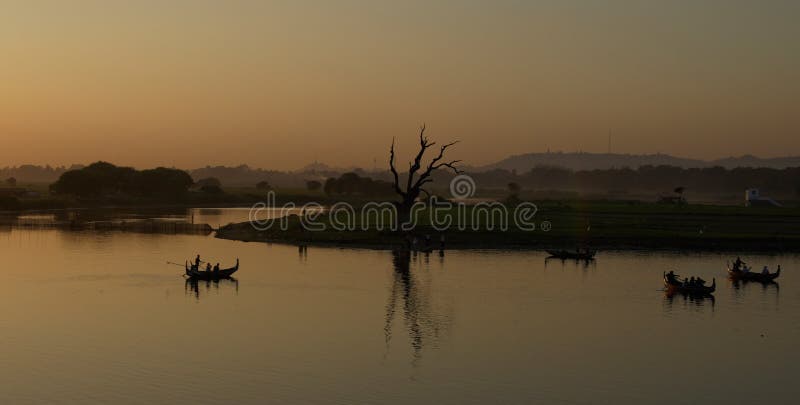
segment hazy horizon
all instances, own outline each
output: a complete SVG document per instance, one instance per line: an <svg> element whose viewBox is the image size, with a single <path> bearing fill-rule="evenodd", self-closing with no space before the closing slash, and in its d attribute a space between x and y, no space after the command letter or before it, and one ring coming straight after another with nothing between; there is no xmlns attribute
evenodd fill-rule
<svg viewBox="0 0 800 405"><path fill-rule="evenodd" d="M496 2L460 1L387 3L350 1L332 3L175 1L167 4L156 2L89 1L80 3L9 1L0 6L0 47L4 80L0 81L0 166L31 164L66 165L100 160L137 167L172 166L185 168L237 164L292 171L316 160L336 167L384 167L390 141L397 137L401 164L412 157L419 124L428 123L430 136L438 141L462 140L451 155L477 167L515 154L549 150L607 152L610 132L612 153L663 154L705 160L750 154L766 158L800 153L800 48L799 3L779 0L765 4L726 1L694 2Z"/></svg>

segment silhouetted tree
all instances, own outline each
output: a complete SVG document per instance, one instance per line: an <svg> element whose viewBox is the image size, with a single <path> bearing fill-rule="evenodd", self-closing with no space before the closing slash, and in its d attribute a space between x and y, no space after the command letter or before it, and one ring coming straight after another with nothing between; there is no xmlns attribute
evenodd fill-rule
<svg viewBox="0 0 800 405"><path fill-rule="evenodd" d="M456 167L460 160L444 161L444 156L447 149L457 143L457 141L442 145L437 156L433 158L427 166L423 169L422 161L427 149L437 144L429 140L425 135L426 126L424 125L420 128L419 139L420 145L419 150L413 161L409 163L409 169L407 175L405 188L401 187L399 174L396 169L395 164L395 145L394 138L390 150L389 164L393 177L393 187L396 193L400 196L401 200L395 203L398 211L397 219L401 223L406 222L409 218L414 203L423 191L430 196L430 193L423 188L429 182L433 181L430 176L435 171L441 168L447 168L452 170L456 175L462 172Z"/></svg>
<svg viewBox="0 0 800 405"><path fill-rule="evenodd" d="M269 182L265 180L262 180L256 184L256 188L259 190L269 190L272 188Z"/></svg>
<svg viewBox="0 0 800 405"><path fill-rule="evenodd" d="M391 184L387 182L379 180L374 180L368 177L362 177L353 172L343 174L338 178L330 178L326 180L324 187L324 192L329 195L343 194L346 195L358 195L374 197L383 196L388 196L393 193Z"/></svg>
<svg viewBox="0 0 800 405"><path fill-rule="evenodd" d="M315 192L321 189L322 187L322 183L318 181L314 180L312 180L306 182L306 186L309 191Z"/></svg>
<svg viewBox="0 0 800 405"><path fill-rule="evenodd" d="M0 210L5 210L14 211L20 209L20 202L16 197L12 196L0 196Z"/></svg>
<svg viewBox="0 0 800 405"><path fill-rule="evenodd" d="M221 187L214 185L207 185L200 187L200 189L203 193L212 194L221 194L224 192Z"/></svg>
<svg viewBox="0 0 800 405"><path fill-rule="evenodd" d="M106 162L98 162L81 169L70 170L62 174L58 180L50 186L52 191L59 194L69 194L84 197L94 197L117 194L126 195L136 195L148 197L176 197L186 192L193 182L189 174L181 170L161 167L154 169L139 171L129 167L119 167Z"/></svg>
<svg viewBox="0 0 800 405"><path fill-rule="evenodd" d="M10 186L11 187L16 187L17 183L17 182L16 178L12 177L10 177L5 180L6 185Z"/></svg>
<svg viewBox="0 0 800 405"><path fill-rule="evenodd" d="M184 171L177 169L159 167L154 169L143 170L135 173L134 177L135 181L134 187L130 188L125 191L132 192L137 192L143 196L150 197L163 197L176 198L186 193L193 183L191 176Z"/></svg>
<svg viewBox="0 0 800 405"><path fill-rule="evenodd" d="M209 178L204 178L197 181L196 184L198 188L201 188L209 186L213 186L219 188L222 186L221 182L218 178L212 177L207 177Z"/></svg>

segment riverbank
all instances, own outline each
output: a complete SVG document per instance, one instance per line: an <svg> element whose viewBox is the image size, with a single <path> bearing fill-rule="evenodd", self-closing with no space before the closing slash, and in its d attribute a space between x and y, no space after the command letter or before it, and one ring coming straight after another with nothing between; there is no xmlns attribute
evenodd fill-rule
<svg viewBox="0 0 800 405"><path fill-rule="evenodd" d="M778 209L704 205L676 206L636 202L579 201L566 202L545 201L536 203L539 209L533 221L536 226L535 230L523 230L512 225L506 230L490 230L484 222L477 225L456 223L443 232L433 229L429 218L420 218L419 225L409 234L423 244L426 237L430 236L432 249L439 249L440 239L444 237L446 249L531 249L588 247L604 250L661 250L783 252L800 252L800 212L795 208ZM343 231L330 229L312 232L302 228L299 217L291 216L283 230L277 222L267 230L257 230L249 223L231 224L220 228L216 234L218 238L251 242L282 243L304 245L390 249L408 245L406 233L377 229L356 219L355 226ZM314 223L330 223L331 217L322 214Z"/></svg>

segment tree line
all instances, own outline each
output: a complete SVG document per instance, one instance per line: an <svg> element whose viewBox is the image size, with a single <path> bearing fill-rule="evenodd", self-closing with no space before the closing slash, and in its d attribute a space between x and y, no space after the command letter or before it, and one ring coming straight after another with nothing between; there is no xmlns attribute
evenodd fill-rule
<svg viewBox="0 0 800 405"><path fill-rule="evenodd" d="M743 167L730 169L721 167L699 168L683 168L672 166L642 166L636 169L626 168L599 170L575 171L558 167L540 166L523 173L503 170L475 173L470 173L479 188L501 188L512 182L519 184L524 190L560 190L571 191L578 190L598 192L611 192L615 191L669 193L680 186L693 193L718 194L743 193L746 188L759 188L773 195L787 197L800 197L800 167L780 169Z"/></svg>
<svg viewBox="0 0 800 405"><path fill-rule="evenodd" d="M96 162L84 168L68 171L62 174L57 181L50 186L51 191L57 194L65 194L88 198L112 195L121 195L146 197L177 198L187 192L194 182L190 175L183 170L160 167L153 169L139 170L129 167L121 167L105 162Z"/></svg>

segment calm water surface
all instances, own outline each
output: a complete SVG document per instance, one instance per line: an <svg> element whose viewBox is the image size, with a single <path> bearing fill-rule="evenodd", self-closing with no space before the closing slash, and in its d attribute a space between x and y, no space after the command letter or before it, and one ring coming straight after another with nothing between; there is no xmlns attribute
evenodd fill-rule
<svg viewBox="0 0 800 405"><path fill-rule="evenodd" d="M310 248L302 255L296 247L226 241L204 236L0 228L0 257L4 259L0 314L0 403L294 403L607 403L796 403L800 355L796 349L800 332L800 286L795 269L800 268L799 256L747 256L752 264L784 267L779 285L733 285L723 276L727 255L601 252L596 263L588 266L546 260L539 252L468 251L406 257L380 251ZM182 269L166 261L182 262L197 253L220 260L224 268L240 257L242 266L235 281L188 283L181 277ZM661 273L670 269L718 280L716 299L667 298L661 290ZM226 224L241 212L196 212Z"/></svg>

